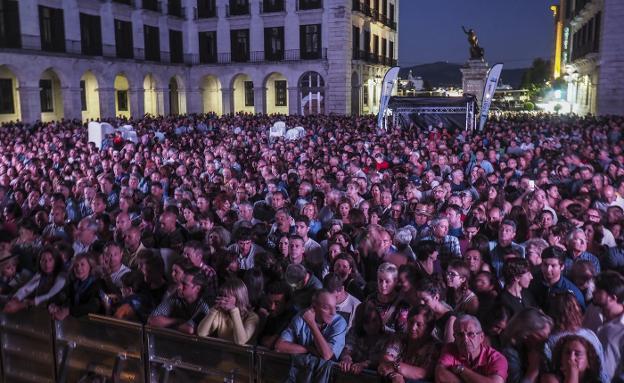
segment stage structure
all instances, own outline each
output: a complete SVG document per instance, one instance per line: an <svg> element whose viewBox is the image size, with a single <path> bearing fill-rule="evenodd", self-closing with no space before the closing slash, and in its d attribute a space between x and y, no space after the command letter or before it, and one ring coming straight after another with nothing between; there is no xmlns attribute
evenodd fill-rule
<svg viewBox="0 0 624 383"><path fill-rule="evenodd" d="M422 128L428 128L428 126L438 126L440 123L452 132L458 129L469 130L474 130L477 126L477 122L478 110L476 97L471 95L466 95L462 97L392 97L389 102L388 108L393 119L393 126L409 127L412 122Z"/></svg>

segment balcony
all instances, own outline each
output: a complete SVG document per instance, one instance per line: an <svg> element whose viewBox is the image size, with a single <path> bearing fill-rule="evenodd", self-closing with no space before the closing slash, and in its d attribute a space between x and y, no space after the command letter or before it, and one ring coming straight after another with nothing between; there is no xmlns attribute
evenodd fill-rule
<svg viewBox="0 0 624 383"><path fill-rule="evenodd" d="M284 4L283 0L267 0L260 2L260 13L270 13L283 12L285 11Z"/></svg>
<svg viewBox="0 0 624 383"><path fill-rule="evenodd" d="M142 8L146 10L149 10L160 13L162 12L162 5L160 1L154 0L143 0L142 4Z"/></svg>
<svg viewBox="0 0 624 383"><path fill-rule="evenodd" d="M388 66L396 66L397 61L388 57L382 56L383 55L378 55L373 52L364 51L365 50L353 51L353 60L361 60L368 63L373 64L378 64Z"/></svg>
<svg viewBox="0 0 624 383"><path fill-rule="evenodd" d="M298 0L296 4L297 6L297 11L303 10L307 10L322 9L323 7L323 1L321 0Z"/></svg>
<svg viewBox="0 0 624 383"><path fill-rule="evenodd" d="M194 8L194 19L216 18L217 16L216 8L207 8L203 7L201 8Z"/></svg>
<svg viewBox="0 0 624 383"><path fill-rule="evenodd" d="M250 7L248 2L244 3L239 3L238 1L234 0L230 0L229 5L226 5L226 15L227 17L249 15L250 13Z"/></svg>
<svg viewBox="0 0 624 383"><path fill-rule="evenodd" d="M305 52L301 52L301 50L296 49L294 50L287 50L273 54L268 55L263 51L253 51L248 54L250 55L238 55L228 52L224 53L220 53L215 56L210 57L201 62L198 54L185 54L185 64L212 64L223 65L241 63L265 63L288 62L294 62L306 60L312 60L319 59L323 60L327 58L327 50L323 49L319 54L314 57L306 56Z"/></svg>
<svg viewBox="0 0 624 383"><path fill-rule="evenodd" d="M396 29L396 22L391 18L386 15L382 14L377 10L370 7L368 3L361 2L358 0L353 0L352 5L352 9L354 12L358 12L368 17L371 17L373 22L379 22L395 31Z"/></svg>
<svg viewBox="0 0 624 383"><path fill-rule="evenodd" d="M182 7L180 1L173 1L173 2L170 0L168 4L168 15L181 18L185 18L185 7Z"/></svg>

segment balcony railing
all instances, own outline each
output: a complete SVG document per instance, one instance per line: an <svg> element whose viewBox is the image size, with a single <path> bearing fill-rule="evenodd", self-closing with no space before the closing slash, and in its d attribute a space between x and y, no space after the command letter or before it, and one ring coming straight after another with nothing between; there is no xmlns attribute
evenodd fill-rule
<svg viewBox="0 0 624 383"><path fill-rule="evenodd" d="M260 13L269 13L282 12L286 9L284 7L284 3L282 0L279 0L275 1L264 1L260 2Z"/></svg>
<svg viewBox="0 0 624 383"><path fill-rule="evenodd" d="M288 50L272 54L268 54L263 51L253 51L248 54L250 55L237 55L229 52L219 53L215 56L208 58L201 62L198 54L185 54L185 64L215 64L220 65L238 63L264 63L287 62L291 62L309 60L322 60L327 59L327 49L324 49L313 57L307 56L305 53L298 49Z"/></svg>
<svg viewBox="0 0 624 383"><path fill-rule="evenodd" d="M185 7L181 7L179 3L176 4L172 3L168 3L168 15L177 17L181 18L185 18L186 11Z"/></svg>
<svg viewBox="0 0 624 383"><path fill-rule="evenodd" d="M323 7L323 1L321 0L297 0L296 4L297 6L297 10L305 10L322 9Z"/></svg>
<svg viewBox="0 0 624 383"><path fill-rule="evenodd" d="M383 55L378 55L373 52L363 51L365 50L353 51L353 60L361 60L373 64L379 64L389 66L396 66L397 61L388 57L382 56Z"/></svg>
<svg viewBox="0 0 624 383"><path fill-rule="evenodd" d="M216 8L203 8L197 9L199 8L194 8L194 19L214 18L218 16L217 15Z"/></svg>
<svg viewBox="0 0 624 383"><path fill-rule="evenodd" d="M352 5L352 11L361 13L366 16L371 17L374 22L379 22L385 25L394 30L396 30L396 22L386 15L380 13L378 10L371 8L369 4L358 0L353 0Z"/></svg>
<svg viewBox="0 0 624 383"><path fill-rule="evenodd" d="M249 15L250 13L250 8L249 3L240 4L235 1L230 1L230 5L226 5L226 17L235 16Z"/></svg>
<svg viewBox="0 0 624 383"><path fill-rule="evenodd" d="M154 0L143 0L142 4L142 8L146 10L149 10L161 13L162 11L162 5L160 1Z"/></svg>

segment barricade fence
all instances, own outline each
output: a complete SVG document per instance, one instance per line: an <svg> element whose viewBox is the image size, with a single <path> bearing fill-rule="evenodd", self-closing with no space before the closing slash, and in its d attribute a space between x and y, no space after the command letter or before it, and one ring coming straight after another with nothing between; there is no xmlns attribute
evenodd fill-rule
<svg viewBox="0 0 624 383"><path fill-rule="evenodd" d="M6 383L66 383L70 382L155 383L180 383L184 382L215 383L282 383L288 376L290 365L290 357L261 347L241 346L214 338L204 338L186 335L176 331L158 328L96 315L78 319L69 317L62 321L54 321L43 309L33 309L15 314L0 314L0 356L2 381ZM373 372L366 372L358 376L341 373L335 364L332 371L332 382L377 383L380 378Z"/></svg>

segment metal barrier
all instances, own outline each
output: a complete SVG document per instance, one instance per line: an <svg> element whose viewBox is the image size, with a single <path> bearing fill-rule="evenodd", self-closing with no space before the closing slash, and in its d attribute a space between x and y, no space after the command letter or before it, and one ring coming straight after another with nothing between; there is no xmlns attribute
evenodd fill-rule
<svg viewBox="0 0 624 383"><path fill-rule="evenodd" d="M256 359L256 382L263 383L283 383L288 376L291 363L291 359L290 356L282 353L278 353L258 346L255 353Z"/></svg>
<svg viewBox="0 0 624 383"><path fill-rule="evenodd" d="M85 377L98 377L114 383L123 382L145 382L145 362L143 356L143 330L140 324L118 320L111 318L94 315L87 318L79 319L68 317L64 320L55 322L55 358L57 366L57 382L61 383L70 382L76 382Z"/></svg>
<svg viewBox="0 0 624 383"><path fill-rule="evenodd" d="M50 335L53 331L48 311L41 309L30 309L14 314L0 314L0 323L2 374L3 382L31 382L36 383L55 382L55 368L52 338Z"/></svg>
<svg viewBox="0 0 624 383"><path fill-rule="evenodd" d="M370 370L364 370L360 375L349 374L341 372L337 365L333 369L332 374L332 378L333 382L340 383L379 383L381 380L380 376L374 371Z"/></svg>
<svg viewBox="0 0 624 383"><path fill-rule="evenodd" d="M146 326L145 331L147 342L147 357L149 361L149 372L150 382L170 383L185 382L245 382L254 383L254 348L250 346L239 346L219 339L192 337L175 331L164 329L158 329Z"/></svg>

